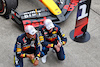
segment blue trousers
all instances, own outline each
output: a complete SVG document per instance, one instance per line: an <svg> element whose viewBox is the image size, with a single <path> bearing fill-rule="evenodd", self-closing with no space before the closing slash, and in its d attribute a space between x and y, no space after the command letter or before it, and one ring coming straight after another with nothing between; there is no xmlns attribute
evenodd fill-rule
<svg viewBox="0 0 100 67"><path fill-rule="evenodd" d="M60 60L64 60L65 59L65 55L63 47L61 45L60 50L58 53L55 48L53 48L56 52L57 58ZM41 56L42 56L46 55L49 50L50 49L42 46L42 50L41 54L42 52Z"/></svg>

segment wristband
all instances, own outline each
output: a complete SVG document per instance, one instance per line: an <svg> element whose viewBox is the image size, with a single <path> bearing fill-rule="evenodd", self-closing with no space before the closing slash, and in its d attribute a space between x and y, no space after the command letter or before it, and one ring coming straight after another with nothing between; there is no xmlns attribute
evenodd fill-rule
<svg viewBox="0 0 100 67"><path fill-rule="evenodd" d="M39 57L36 57L36 60L39 60Z"/></svg>

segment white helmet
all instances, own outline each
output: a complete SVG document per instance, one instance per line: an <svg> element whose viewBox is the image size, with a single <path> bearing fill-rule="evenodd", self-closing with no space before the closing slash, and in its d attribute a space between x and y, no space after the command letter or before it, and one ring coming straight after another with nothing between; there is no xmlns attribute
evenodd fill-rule
<svg viewBox="0 0 100 67"><path fill-rule="evenodd" d="M38 32L37 31L32 25L31 25L29 25L25 27L25 32L30 34L33 35Z"/></svg>
<svg viewBox="0 0 100 67"><path fill-rule="evenodd" d="M46 29L49 30L50 30L50 29L55 27L53 23L50 19L46 19L44 22L44 26L46 26Z"/></svg>

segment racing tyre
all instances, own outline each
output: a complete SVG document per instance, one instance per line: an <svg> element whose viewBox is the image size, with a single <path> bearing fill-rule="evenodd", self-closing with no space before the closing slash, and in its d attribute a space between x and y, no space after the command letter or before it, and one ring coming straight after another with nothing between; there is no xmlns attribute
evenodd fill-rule
<svg viewBox="0 0 100 67"><path fill-rule="evenodd" d="M10 13L11 13L11 9L16 9L18 5L18 0L0 0L0 15L6 17L4 18L8 18Z"/></svg>

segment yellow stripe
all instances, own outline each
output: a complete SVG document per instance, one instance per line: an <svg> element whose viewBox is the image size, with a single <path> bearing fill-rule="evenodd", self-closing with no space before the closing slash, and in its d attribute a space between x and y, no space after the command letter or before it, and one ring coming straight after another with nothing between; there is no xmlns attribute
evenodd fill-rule
<svg viewBox="0 0 100 67"><path fill-rule="evenodd" d="M39 54L36 55L39 57L40 57L40 51Z"/></svg>
<svg viewBox="0 0 100 67"><path fill-rule="evenodd" d="M25 53L23 54L21 54L20 57L25 57Z"/></svg>
<svg viewBox="0 0 100 67"><path fill-rule="evenodd" d="M67 42L63 41L62 41L63 45Z"/></svg>
<svg viewBox="0 0 100 67"><path fill-rule="evenodd" d="M64 37L66 35L64 34L61 36Z"/></svg>
<svg viewBox="0 0 100 67"><path fill-rule="evenodd" d="M39 37L40 39L44 37L42 36Z"/></svg>
<svg viewBox="0 0 100 67"><path fill-rule="evenodd" d="M58 32L54 31L53 30L52 34L56 34Z"/></svg>
<svg viewBox="0 0 100 67"><path fill-rule="evenodd" d="M39 53L37 56L40 57Z"/></svg>
<svg viewBox="0 0 100 67"><path fill-rule="evenodd" d="M17 48L17 52L21 52L23 50L21 48Z"/></svg>
<svg viewBox="0 0 100 67"><path fill-rule="evenodd" d="M38 46L40 43L39 41Z"/></svg>
<svg viewBox="0 0 100 67"><path fill-rule="evenodd" d="M24 47L21 49L25 50L31 47L32 46L26 46L28 47Z"/></svg>
<svg viewBox="0 0 100 67"><path fill-rule="evenodd" d="M14 65L15 63L15 55L14 57Z"/></svg>
<svg viewBox="0 0 100 67"><path fill-rule="evenodd" d="M45 39L43 39L43 38L39 40L41 41Z"/></svg>
<svg viewBox="0 0 100 67"><path fill-rule="evenodd" d="M53 47L53 44L48 44L48 47Z"/></svg>
<svg viewBox="0 0 100 67"><path fill-rule="evenodd" d="M30 48L30 46L27 46L26 49Z"/></svg>
<svg viewBox="0 0 100 67"><path fill-rule="evenodd" d="M37 12L37 8L36 10L35 8L36 14L39 14Z"/></svg>
<svg viewBox="0 0 100 67"><path fill-rule="evenodd" d="M51 44L51 47L53 47L53 44Z"/></svg>
<svg viewBox="0 0 100 67"><path fill-rule="evenodd" d="M23 57L25 57L25 54L23 54Z"/></svg>

